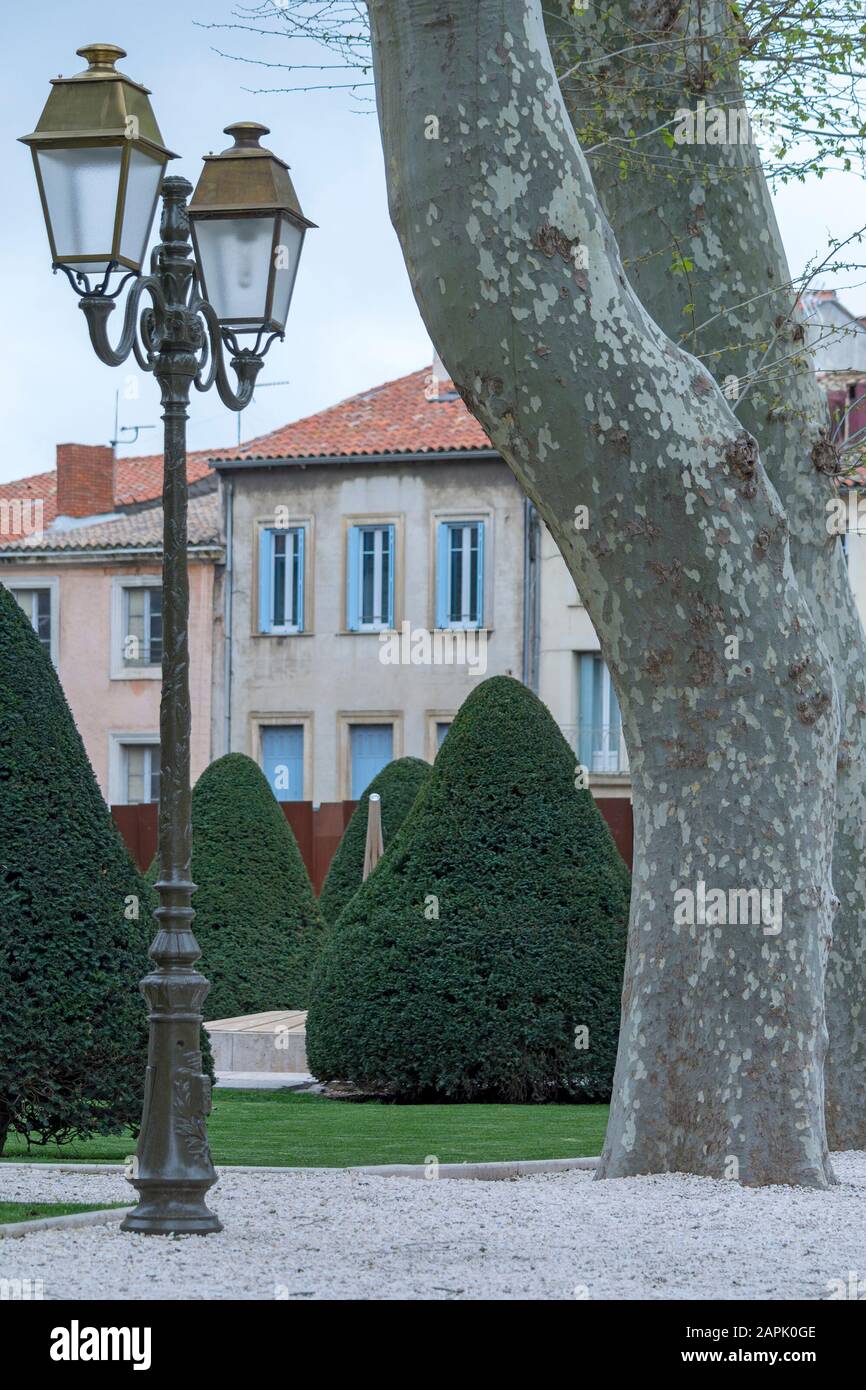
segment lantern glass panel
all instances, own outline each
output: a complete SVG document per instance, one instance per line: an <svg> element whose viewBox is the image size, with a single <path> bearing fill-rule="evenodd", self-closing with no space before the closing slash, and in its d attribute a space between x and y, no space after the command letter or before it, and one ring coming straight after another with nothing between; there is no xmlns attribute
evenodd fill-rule
<svg viewBox="0 0 866 1390"><path fill-rule="evenodd" d="M286 325L303 239L303 229L282 217L274 259L275 269L274 292L271 318L283 329Z"/></svg>
<svg viewBox="0 0 866 1390"><path fill-rule="evenodd" d="M58 259L72 267L95 271L106 268L110 260L120 181L122 148L117 145L60 149L39 149L37 156ZM88 256L100 257L99 261L79 261Z"/></svg>
<svg viewBox="0 0 866 1390"><path fill-rule="evenodd" d="M228 218L208 218L195 221L195 231L207 296L223 326L248 331L256 329L265 321L269 278L271 270L274 227L274 219L271 215L264 217Z"/></svg>
<svg viewBox="0 0 866 1390"><path fill-rule="evenodd" d="M142 264L152 223L164 166L163 160L155 160L135 147L130 150L130 157L120 247L120 254L138 267Z"/></svg>

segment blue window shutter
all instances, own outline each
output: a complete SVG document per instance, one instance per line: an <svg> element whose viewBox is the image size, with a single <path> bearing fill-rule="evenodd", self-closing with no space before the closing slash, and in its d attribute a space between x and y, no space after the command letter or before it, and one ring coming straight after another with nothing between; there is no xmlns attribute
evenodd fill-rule
<svg viewBox="0 0 866 1390"><path fill-rule="evenodd" d="M477 524L478 532L478 562L476 602L477 624L479 628L484 626L484 612L483 608L484 588L484 540L485 524L480 520Z"/></svg>
<svg viewBox="0 0 866 1390"><path fill-rule="evenodd" d="M394 600L395 588L395 526L391 524L385 528L389 553L389 566L388 570L389 580L387 626L393 629L395 614Z"/></svg>
<svg viewBox="0 0 866 1390"><path fill-rule="evenodd" d="M347 562L347 629L354 631L358 630L360 624L359 611L359 576L360 554L360 528L356 526L350 526L348 533Z"/></svg>
<svg viewBox="0 0 866 1390"><path fill-rule="evenodd" d="M272 627L271 618L273 607L272 583L273 579L273 531L261 527L259 534L259 632L270 632Z"/></svg>
<svg viewBox="0 0 866 1390"><path fill-rule="evenodd" d="M382 725L353 725L350 730L351 744L351 799L359 799L370 783L393 758L393 725Z"/></svg>
<svg viewBox="0 0 866 1390"><path fill-rule="evenodd" d="M443 629L449 626L449 593L450 571L449 549L450 541L450 528L448 523L440 522L438 526L436 577L436 615L435 624L437 628Z"/></svg>
<svg viewBox="0 0 866 1390"><path fill-rule="evenodd" d="M298 527L298 582L297 605L298 621L297 630L303 633L305 626L304 588L305 564L305 527Z"/></svg>
<svg viewBox="0 0 866 1390"><path fill-rule="evenodd" d="M579 717L578 732L578 758L580 763L591 771L593 763L593 731L595 718L593 693L594 681L594 658L592 654L583 654L580 659Z"/></svg>
<svg viewBox="0 0 866 1390"><path fill-rule="evenodd" d="M281 802L303 800L303 726L274 727L262 728L263 770L276 799Z"/></svg>

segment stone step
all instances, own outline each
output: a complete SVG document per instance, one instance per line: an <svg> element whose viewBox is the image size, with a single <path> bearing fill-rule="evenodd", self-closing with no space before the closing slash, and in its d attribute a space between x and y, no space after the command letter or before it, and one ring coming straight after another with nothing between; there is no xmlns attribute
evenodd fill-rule
<svg viewBox="0 0 866 1390"><path fill-rule="evenodd" d="M220 1088L248 1090L286 1090L305 1091L314 1090L318 1092L321 1088L310 1073L280 1072L216 1072L216 1081Z"/></svg>
<svg viewBox="0 0 866 1390"><path fill-rule="evenodd" d="M307 1073L305 1028L307 1011L281 1010L217 1020L206 1023L217 1073Z"/></svg>

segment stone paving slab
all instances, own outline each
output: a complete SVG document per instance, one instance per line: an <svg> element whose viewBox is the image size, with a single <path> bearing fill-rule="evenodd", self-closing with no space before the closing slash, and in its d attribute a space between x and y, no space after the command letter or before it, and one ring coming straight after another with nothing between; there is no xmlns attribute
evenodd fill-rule
<svg viewBox="0 0 866 1390"><path fill-rule="evenodd" d="M288 1031L305 1030L307 1011L273 1011L206 1022L205 1027L210 1031L252 1033L256 1032L273 1033L279 1030Z"/></svg>

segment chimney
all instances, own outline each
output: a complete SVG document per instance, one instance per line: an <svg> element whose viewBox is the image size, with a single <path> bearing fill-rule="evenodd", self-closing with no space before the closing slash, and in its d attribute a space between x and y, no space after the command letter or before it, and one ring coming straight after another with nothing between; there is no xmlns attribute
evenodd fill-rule
<svg viewBox="0 0 866 1390"><path fill-rule="evenodd" d="M435 348L431 372L426 380L425 395L427 400L433 402L452 401L458 397L452 380Z"/></svg>
<svg viewBox="0 0 866 1390"><path fill-rule="evenodd" d="M77 518L111 513L115 510L114 495L114 450L108 446L73 444L58 444L56 448L56 503L57 515Z"/></svg>

